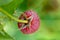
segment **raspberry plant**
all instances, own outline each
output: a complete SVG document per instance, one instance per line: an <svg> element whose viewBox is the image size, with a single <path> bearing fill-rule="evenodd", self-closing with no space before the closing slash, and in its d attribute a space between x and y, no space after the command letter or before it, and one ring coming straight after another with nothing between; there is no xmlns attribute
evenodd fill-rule
<svg viewBox="0 0 60 40"><path fill-rule="evenodd" d="M9 1L9 0L0 0L0 33L1 33L1 35L6 36L2 38L8 37L8 39L12 39L13 40L14 39L15 40L15 39L18 40L19 39L19 37L17 38L17 36L19 36L19 35L23 37L25 36L25 38L23 39L20 37L20 39L24 40L24 39L27 39L28 38L28 39L31 39L31 38L29 38L29 35L25 35L23 34L19 31L20 29L18 29L18 27L17 27L17 22L21 22L21 23L28 23L28 21L27 20L21 20L21 19L18 19L19 16L20 16L21 13L27 10L27 9L32 9L27 6L30 5L27 3L27 4L23 4L23 5L27 5L25 10L21 3L26 2L24 0L11 0ZM27 2L30 2L28 0L26 0ZM14 35L17 35L14 37ZM31 1L32 2L32 0ZM33 6L31 5L31 6ZM17 33L15 34L15 33ZM28 4L28 5L27 5ZM21 7L22 6L22 7ZM21 8L20 7L21 7ZM23 7L23 8L22 7ZM21 8L22 8L22 9ZM39 25L38 25L39 26ZM24 36L23 35L24 35ZM7 38L6 39L7 39ZM3 40L4 40L4 39Z"/></svg>
<svg viewBox="0 0 60 40"><path fill-rule="evenodd" d="M60 0L0 0L0 40L60 40ZM21 32L19 28L18 30L18 22L21 22L25 24L26 23L28 22L25 20L19 20L19 17L21 17L21 14L25 12L26 10L30 10L31 9L36 12L37 12L37 14L40 18L40 23L41 21L40 25L41 24L40 28L38 29L39 30L34 33L30 34L27 34L21 33L25 30L22 31Z"/></svg>

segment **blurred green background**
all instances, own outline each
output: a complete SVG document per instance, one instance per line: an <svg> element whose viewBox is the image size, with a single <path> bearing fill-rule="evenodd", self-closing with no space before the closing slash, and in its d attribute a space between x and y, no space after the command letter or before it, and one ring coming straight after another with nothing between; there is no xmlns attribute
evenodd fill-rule
<svg viewBox="0 0 60 40"><path fill-rule="evenodd" d="M27 10L31 9L37 12L37 13L40 18L40 27L37 32L36 32L32 34L23 34L18 30L16 29L18 29L17 22L16 22L13 20L9 18L4 14L3 15L0 11L0 23L1 21L3 25L0 24L0 29L3 27L4 30L2 31L1 29L0 32L1 30L0 35L0 40L60 40L60 0L0 0L0 7L4 9L4 10L8 12L13 16L17 18L18 18L19 15L23 12ZM5 16L5 18L3 17L2 19L1 16ZM16 11L16 14L14 14L14 11Z"/></svg>

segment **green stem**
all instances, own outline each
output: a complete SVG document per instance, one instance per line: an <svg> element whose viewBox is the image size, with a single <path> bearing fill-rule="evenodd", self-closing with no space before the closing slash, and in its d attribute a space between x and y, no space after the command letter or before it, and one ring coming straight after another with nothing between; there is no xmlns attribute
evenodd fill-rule
<svg viewBox="0 0 60 40"><path fill-rule="evenodd" d="M5 14L9 17L13 19L18 22L24 23L28 23L28 21L24 20L19 20L14 17L7 12L1 8L0 7L0 11Z"/></svg>

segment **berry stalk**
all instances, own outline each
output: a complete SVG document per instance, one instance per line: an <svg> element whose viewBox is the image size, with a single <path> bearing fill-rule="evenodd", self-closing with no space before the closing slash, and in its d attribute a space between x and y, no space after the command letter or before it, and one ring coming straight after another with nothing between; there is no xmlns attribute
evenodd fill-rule
<svg viewBox="0 0 60 40"><path fill-rule="evenodd" d="M12 19L13 19L18 22L24 23L28 23L28 21L24 20L20 20L19 18L19 20L14 17L7 12L1 8L0 7L0 12L1 12L5 14Z"/></svg>

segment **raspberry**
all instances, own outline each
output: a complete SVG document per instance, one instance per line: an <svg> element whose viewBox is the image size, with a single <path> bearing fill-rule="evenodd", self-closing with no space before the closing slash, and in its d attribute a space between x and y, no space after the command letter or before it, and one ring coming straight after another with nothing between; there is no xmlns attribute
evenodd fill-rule
<svg viewBox="0 0 60 40"><path fill-rule="evenodd" d="M18 28L22 30L21 31L25 34L30 34L35 32L35 30L36 32L39 27L40 23L40 21L38 15L36 14L37 13L32 10L29 10L27 11L22 14L21 15L19 18L19 19L26 20L29 22L27 23L22 23L18 22Z"/></svg>

